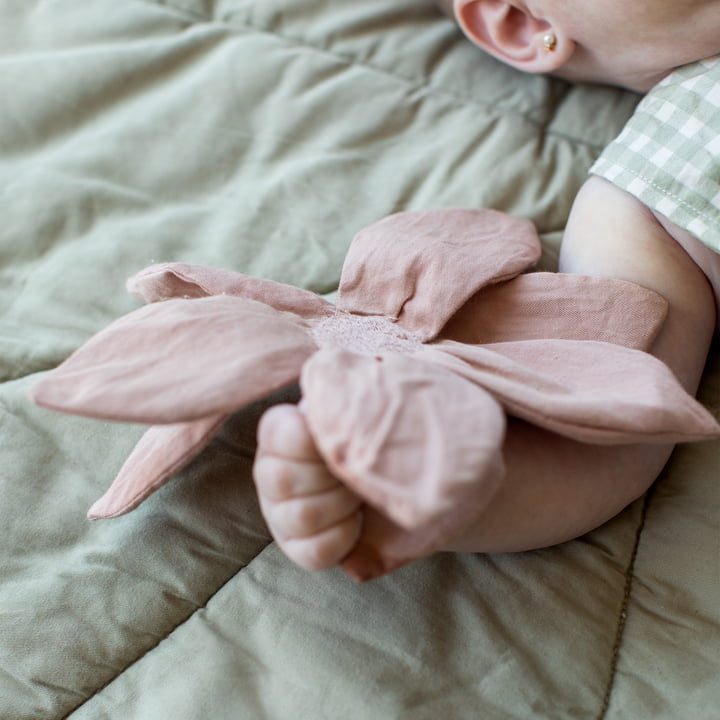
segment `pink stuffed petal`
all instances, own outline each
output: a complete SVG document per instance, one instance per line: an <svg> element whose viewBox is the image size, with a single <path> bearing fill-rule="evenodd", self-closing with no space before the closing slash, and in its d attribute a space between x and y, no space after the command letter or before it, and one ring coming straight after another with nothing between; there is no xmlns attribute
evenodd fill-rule
<svg viewBox="0 0 720 720"><path fill-rule="evenodd" d="M469 300L443 328L440 338L476 345L518 340L547 339L568 339L601 341L648 351L667 315L667 301L656 293L634 283L616 279L567 274L537 272L519 276L509 281L484 288Z"/></svg>
<svg viewBox="0 0 720 720"><path fill-rule="evenodd" d="M143 307L116 321L93 338L33 388L32 395L35 402L51 409L103 419L156 424L171 424L233 411L297 379L303 362L317 349L303 321L257 302L229 296L216 296L194 300L172 300Z"/></svg>
<svg viewBox="0 0 720 720"><path fill-rule="evenodd" d="M117 517L131 511L162 486L196 456L205 447L227 419L227 415L217 415L187 423L151 427L142 437L126 461L109 489L89 510L88 517L94 519Z"/></svg>
<svg viewBox="0 0 720 720"><path fill-rule="evenodd" d="M132 294L147 303L176 298L196 298L217 295L230 295L263 302L278 310L293 312L305 318L318 318L333 313L334 306L316 294L296 287L217 268L179 263L166 263L148 267L128 280L127 287Z"/></svg>
<svg viewBox="0 0 720 720"><path fill-rule="evenodd" d="M684 390L666 365L648 353L600 342L561 340L530 340L495 344L481 348L445 341L419 351L418 356L450 368L491 392L512 415L576 440L601 444L682 442L718 437L720 427L710 413Z"/></svg>
<svg viewBox="0 0 720 720"><path fill-rule="evenodd" d="M455 515L462 515L469 505L480 510L495 492L503 475L501 445L504 436L505 418L502 409L487 393L447 371L392 352L378 357L337 350L323 350L306 363L301 378L303 405L311 434L331 470L362 498L405 528L425 527L429 541L445 534Z"/></svg>
<svg viewBox="0 0 720 720"><path fill-rule="evenodd" d="M536 263L540 256L540 243L533 225L528 221L490 210L446 209L395 214L357 233L345 260L338 297L338 308L352 313L383 316L397 321L405 330L416 333L424 340L434 337L465 301L483 286L513 277Z"/></svg>

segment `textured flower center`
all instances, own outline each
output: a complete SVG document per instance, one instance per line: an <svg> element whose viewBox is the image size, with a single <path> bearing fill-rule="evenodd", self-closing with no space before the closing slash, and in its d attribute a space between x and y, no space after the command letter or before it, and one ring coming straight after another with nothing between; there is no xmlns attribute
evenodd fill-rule
<svg viewBox="0 0 720 720"><path fill-rule="evenodd" d="M335 347L362 354L375 354L379 352L396 352L406 354L414 352L423 344L418 335L404 330L395 323L377 316L362 316L339 312L333 316L320 320L312 329L313 338L320 348L327 347Z"/></svg>

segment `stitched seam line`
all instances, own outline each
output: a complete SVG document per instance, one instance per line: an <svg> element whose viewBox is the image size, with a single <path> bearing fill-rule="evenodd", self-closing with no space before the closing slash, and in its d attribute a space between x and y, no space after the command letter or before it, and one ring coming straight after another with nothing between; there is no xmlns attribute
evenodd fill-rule
<svg viewBox="0 0 720 720"><path fill-rule="evenodd" d="M607 161L620 168L622 172L626 172L641 181L654 190L673 201L684 210L695 217L702 219L713 225L717 222L715 218L700 210L684 199L678 194L664 187L645 174L635 171L619 162Z"/></svg>
<svg viewBox="0 0 720 720"><path fill-rule="evenodd" d="M605 720L611 703L622 648L624 640L630 601L632 594L635 567L642 535L645 525L648 510L654 490L654 485L646 494L643 505L630 560L625 573L625 583L622 601L617 621L616 633L611 655L609 676L600 710L597 716L597 720Z"/></svg>
<svg viewBox="0 0 720 720"><path fill-rule="evenodd" d="M191 620L198 611L206 609L215 596L223 590L226 586L250 567L275 542L271 540L256 553L247 564L237 570L208 597L204 604L197 607L185 618L181 621L154 644L106 682L60 719L67 720L77 711L93 699L159 647L162 643Z"/></svg>
<svg viewBox="0 0 720 720"><path fill-rule="evenodd" d="M193 12L184 8L178 8L170 2L166 2L163 0L135 0L135 1L146 5L150 5L156 7L161 7L173 12L193 22L198 22L203 23L212 21L212 18L204 16L198 13Z"/></svg>

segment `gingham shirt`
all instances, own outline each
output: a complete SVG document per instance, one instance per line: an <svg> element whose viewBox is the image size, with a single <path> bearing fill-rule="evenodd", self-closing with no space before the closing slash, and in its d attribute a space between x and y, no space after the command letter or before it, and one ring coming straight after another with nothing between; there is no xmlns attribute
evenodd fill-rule
<svg viewBox="0 0 720 720"><path fill-rule="evenodd" d="M720 56L681 67L673 72L646 95L621 133L604 151L590 171L609 180L699 239L713 250L720 253Z"/></svg>

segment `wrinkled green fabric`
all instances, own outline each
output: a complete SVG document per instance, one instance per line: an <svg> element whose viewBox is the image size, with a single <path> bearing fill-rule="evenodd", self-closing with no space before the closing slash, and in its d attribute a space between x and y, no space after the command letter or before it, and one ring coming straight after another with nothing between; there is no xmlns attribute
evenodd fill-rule
<svg viewBox="0 0 720 720"><path fill-rule="evenodd" d="M547 244L543 265L551 268L571 200L592 161L633 110L637 97L616 90L578 87L516 73L477 53L428 0L105 0L36 2L0 0L0 509L0 717L14 718L337 718L419 717L546 718L711 718L720 701L715 665L720 643L717 442L679 449L651 496L584 538L547 551L501 556L441 555L365 586L355 586L339 572L310 574L293 567L273 546L257 509L249 477L259 405L237 414L198 459L142 508L122 519L89 524L85 510L106 488L143 429L65 417L35 408L25 398L28 386L100 328L136 305L124 292L124 279L152 262L180 261L225 267L327 293L335 290L348 241L358 229L394 211L444 206L488 206L535 220ZM710 408L720 404L720 372L715 352L701 395Z"/></svg>

